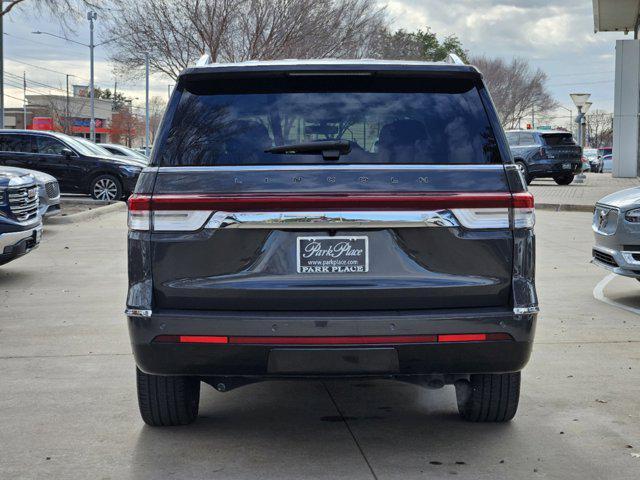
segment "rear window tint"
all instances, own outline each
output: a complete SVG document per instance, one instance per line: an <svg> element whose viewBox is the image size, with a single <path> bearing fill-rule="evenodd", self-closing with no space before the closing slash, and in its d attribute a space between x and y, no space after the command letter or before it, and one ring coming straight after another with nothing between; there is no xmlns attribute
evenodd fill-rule
<svg viewBox="0 0 640 480"><path fill-rule="evenodd" d="M295 164L476 164L497 163L501 161L494 135L478 89L472 80L394 79L351 77L300 77L292 78L246 79L191 82L181 86L173 116L165 122L155 164L167 166L262 165ZM330 162L324 160L320 152L304 153L266 153L267 148L328 140L349 141L351 151Z"/></svg>
<svg viewBox="0 0 640 480"><path fill-rule="evenodd" d="M574 145L575 143L571 134L567 133L565 134L546 134L542 135L543 138L546 145L553 146Z"/></svg>

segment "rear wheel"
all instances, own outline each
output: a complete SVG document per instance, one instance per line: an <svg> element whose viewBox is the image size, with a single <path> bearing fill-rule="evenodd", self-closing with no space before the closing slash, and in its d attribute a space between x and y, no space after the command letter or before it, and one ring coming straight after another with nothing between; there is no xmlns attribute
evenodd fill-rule
<svg viewBox="0 0 640 480"><path fill-rule="evenodd" d="M97 176L91 183L90 190L91 197L97 200L102 200L109 201L118 200L123 196L122 185L119 179L112 175L106 174Z"/></svg>
<svg viewBox="0 0 640 480"><path fill-rule="evenodd" d="M557 176L559 177L554 177L554 181L559 185L568 185L572 183L574 179L574 174L567 174L569 175Z"/></svg>
<svg viewBox="0 0 640 480"><path fill-rule="evenodd" d="M456 394L459 413L465 420L475 422L503 422L510 421L517 411L519 399L521 374L517 373L495 374L474 374L470 376L470 382L456 382Z"/></svg>
<svg viewBox="0 0 640 480"><path fill-rule="evenodd" d="M197 418L199 405L200 391L200 381L196 378L184 376L162 376L147 374L136 368L138 402L141 416L145 423L152 426L173 426L190 424Z"/></svg>
<svg viewBox="0 0 640 480"><path fill-rule="evenodd" d="M528 171L527 167L525 163L521 161L516 161L515 163L518 168L522 173L526 183L528 185L531 183L532 179L529 174Z"/></svg>

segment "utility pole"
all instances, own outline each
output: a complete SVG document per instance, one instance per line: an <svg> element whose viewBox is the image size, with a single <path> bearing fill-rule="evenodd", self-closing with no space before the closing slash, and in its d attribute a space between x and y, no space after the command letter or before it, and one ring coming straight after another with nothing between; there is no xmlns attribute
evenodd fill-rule
<svg viewBox="0 0 640 480"><path fill-rule="evenodd" d="M96 139L95 124L95 99L94 76L94 22L97 18L97 14L93 11L90 11L86 14L90 24L90 80L90 113L91 117L90 122L90 140L94 143Z"/></svg>
<svg viewBox="0 0 640 480"><path fill-rule="evenodd" d="M5 125L4 120L4 66L3 43L3 38L4 34L3 29L3 20L4 16L0 14L0 129L4 129ZM0 0L0 11L3 7L3 2L4 1Z"/></svg>
<svg viewBox="0 0 640 480"><path fill-rule="evenodd" d="M532 121L531 123L532 129L535 129L535 118L534 105L532 105L531 110L531 117Z"/></svg>
<svg viewBox="0 0 640 480"><path fill-rule="evenodd" d="M27 72L23 71L23 125L25 130L27 127L27 105L26 92L27 86L26 77L26 73Z"/></svg>
<svg viewBox="0 0 640 480"><path fill-rule="evenodd" d="M69 96L69 74L66 74L66 92L65 115L65 133L70 135L71 131L70 112L69 101L70 103Z"/></svg>
<svg viewBox="0 0 640 480"><path fill-rule="evenodd" d="M148 50L145 54L146 83L145 100L145 153L148 158L149 154L150 130L150 121L149 98L149 76L150 72L149 65L149 54Z"/></svg>

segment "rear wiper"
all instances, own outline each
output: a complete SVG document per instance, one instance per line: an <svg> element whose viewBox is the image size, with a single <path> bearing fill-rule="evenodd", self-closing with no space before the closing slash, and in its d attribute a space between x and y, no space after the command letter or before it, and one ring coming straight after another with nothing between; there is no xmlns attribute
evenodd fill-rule
<svg viewBox="0 0 640 480"><path fill-rule="evenodd" d="M321 153L324 160L335 160L339 159L340 155L348 154L351 150L351 145L349 141L343 140L321 140L323 141L306 142L277 146L265 150L266 153L281 154L306 154Z"/></svg>

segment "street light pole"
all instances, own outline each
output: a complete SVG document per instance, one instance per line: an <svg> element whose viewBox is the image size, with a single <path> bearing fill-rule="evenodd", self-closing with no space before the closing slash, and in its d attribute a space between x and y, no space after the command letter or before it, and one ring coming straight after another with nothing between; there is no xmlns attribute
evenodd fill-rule
<svg viewBox="0 0 640 480"><path fill-rule="evenodd" d="M150 72L149 63L149 54L148 50L145 54L146 85L145 90L146 90L145 95L145 153L148 158L149 155L150 129L150 120L149 97L149 76Z"/></svg>
<svg viewBox="0 0 640 480"><path fill-rule="evenodd" d="M3 29L3 21L4 15L0 15L0 128L4 129L5 126L4 121L4 66L3 43L3 38L4 34ZM0 0L0 11L3 7L3 2L4 1Z"/></svg>
<svg viewBox="0 0 640 480"><path fill-rule="evenodd" d="M90 24L90 42L89 46L90 50L90 113L91 117L90 122L90 140L94 143L96 139L95 110L95 99L94 76L94 22L97 18L97 15L95 11L90 11L86 14Z"/></svg>

